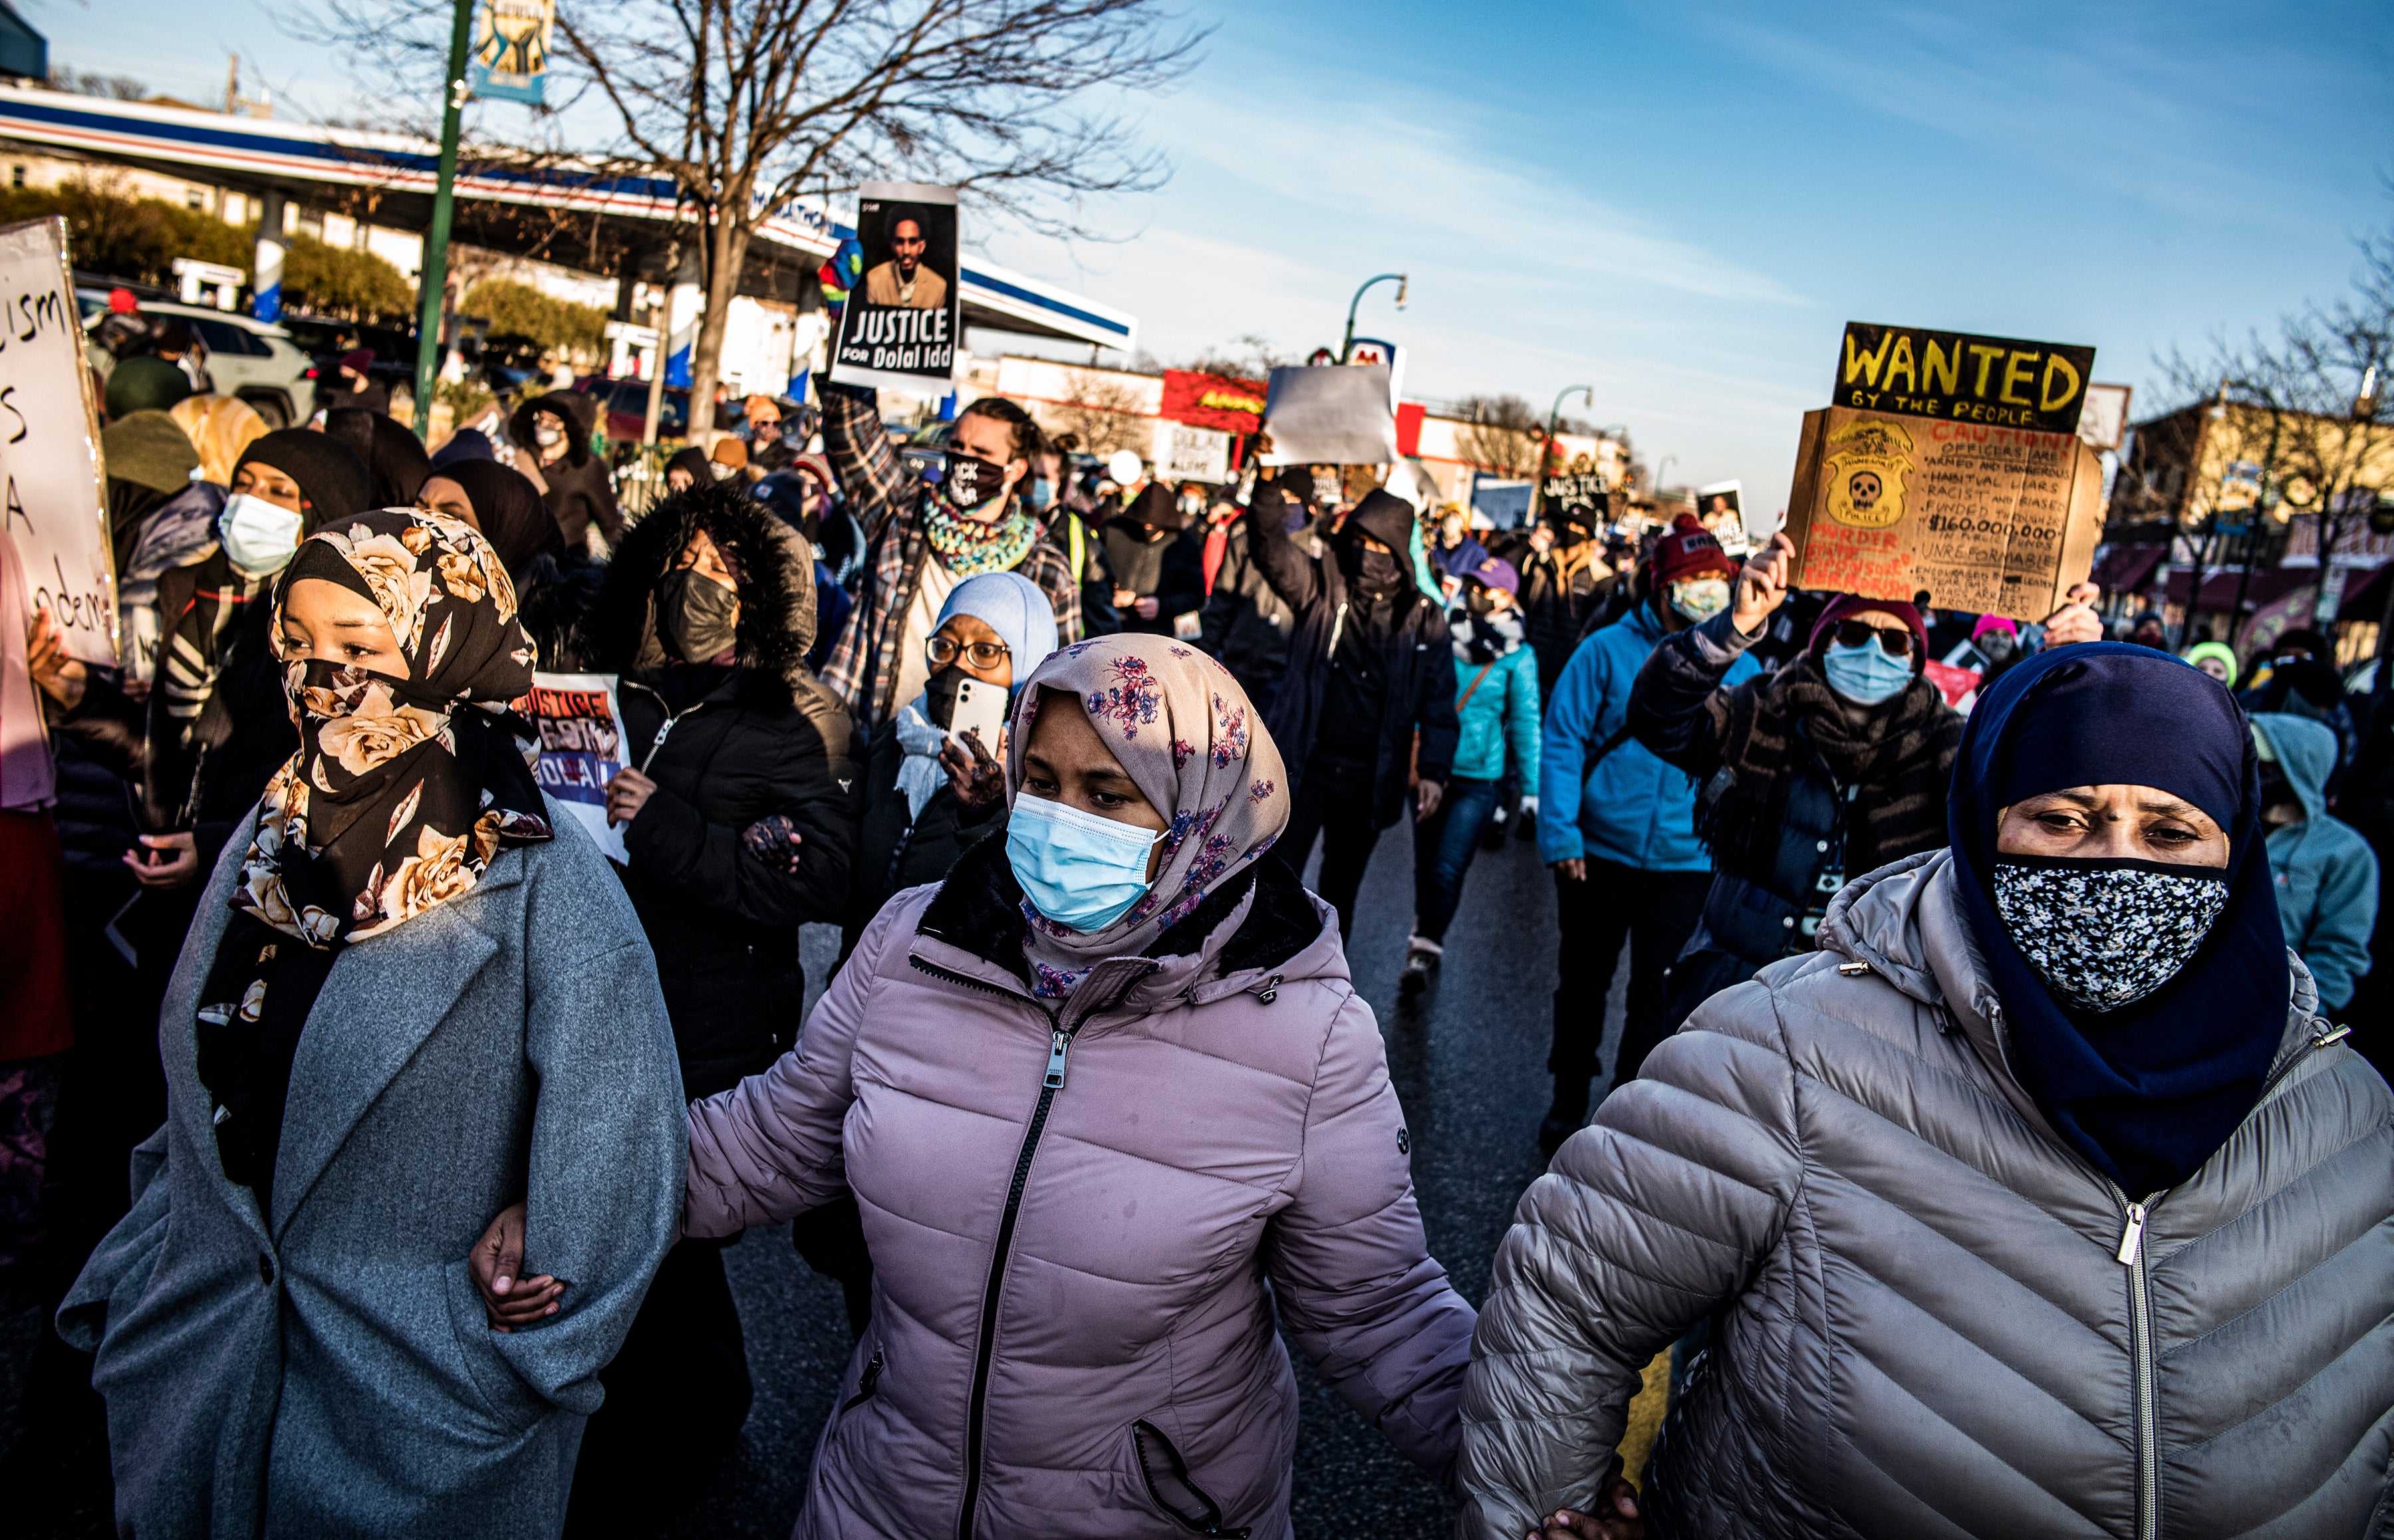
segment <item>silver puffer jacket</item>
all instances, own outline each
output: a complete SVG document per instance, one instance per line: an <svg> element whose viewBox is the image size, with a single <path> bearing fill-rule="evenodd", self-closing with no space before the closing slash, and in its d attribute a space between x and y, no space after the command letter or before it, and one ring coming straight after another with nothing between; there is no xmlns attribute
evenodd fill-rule
<svg viewBox="0 0 2394 1540"><path fill-rule="evenodd" d="M1954 894L1949 855L1938 850L1851 883L1831 906L1817 954L1781 962L1708 1002L1571 1141L1521 1201L1476 1332L1460 1476L1471 1494L1458 1530L1470 1540L1521 1540L1536 1516L1592 1500L1649 1358L1708 1315L1714 1336L1655 1451L1644 1488L1651 1532L1675 1540L1794 1536L2300 1537L2379 1535L2387 1524L2394 1387L2394 1095L2316 1012L2316 988L2295 961L2283 1043L2259 1105L2195 1176L2144 1208L2091 1169L2055 1135L2006 1064L2008 1034Z"/></svg>

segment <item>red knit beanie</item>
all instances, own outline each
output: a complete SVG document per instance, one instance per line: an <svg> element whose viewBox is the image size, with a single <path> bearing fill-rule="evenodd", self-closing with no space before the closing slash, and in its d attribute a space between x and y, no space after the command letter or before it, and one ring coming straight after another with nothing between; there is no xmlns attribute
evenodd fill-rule
<svg viewBox="0 0 2394 1540"><path fill-rule="evenodd" d="M1726 553L1716 537L1693 515L1680 514L1656 541L1651 557L1653 584L1658 590L1674 582L1711 573L1733 580L1740 570L1737 563Z"/></svg>

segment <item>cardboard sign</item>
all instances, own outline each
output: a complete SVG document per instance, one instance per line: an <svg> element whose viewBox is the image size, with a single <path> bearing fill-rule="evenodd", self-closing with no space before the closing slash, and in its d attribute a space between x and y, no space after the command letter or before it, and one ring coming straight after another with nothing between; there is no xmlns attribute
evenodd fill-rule
<svg viewBox="0 0 2394 1540"><path fill-rule="evenodd" d="M2034 431L1833 407L1807 413L1785 531L1797 549L1791 581L1798 587L1906 601L1924 589L1937 607L2039 621L2059 607L2066 590L2087 577L2101 533L2100 458L2071 430Z"/></svg>
<svg viewBox="0 0 2394 1540"><path fill-rule="evenodd" d="M918 395L945 396L952 388L962 336L958 221L955 190L924 184L867 182L861 186L857 237L862 252L861 276L848 294L832 351L832 379L838 384L898 388Z"/></svg>
<svg viewBox="0 0 2394 1540"><path fill-rule="evenodd" d="M2045 432L2075 432L2093 365L2095 349L1858 322L1847 323L1831 400L1841 407Z"/></svg>
<svg viewBox="0 0 2394 1540"><path fill-rule="evenodd" d="M118 612L96 409L68 264L65 223L55 217L0 228L0 522L22 558L31 603L48 612L62 631L70 656L86 663L112 666L119 663Z"/></svg>
<svg viewBox="0 0 2394 1540"><path fill-rule="evenodd" d="M1230 480L1230 435L1216 430L1166 422L1159 425L1155 479L1171 482L1190 481L1217 484Z"/></svg>
<svg viewBox="0 0 2394 1540"><path fill-rule="evenodd" d="M1389 371L1386 365L1333 365L1275 368L1271 373L1264 428L1272 446L1261 458L1265 465L1369 465L1392 463L1398 458L1394 415L1389 398Z"/></svg>
<svg viewBox="0 0 2394 1540"><path fill-rule="evenodd" d="M1199 372L1169 369L1164 371L1159 415L1166 420L1235 435L1253 433L1260 428L1267 403L1268 388L1264 382Z"/></svg>
<svg viewBox="0 0 2394 1540"><path fill-rule="evenodd" d="M621 827L611 825L606 815L606 786L623 768L625 733L616 698L617 676L611 674L566 674L535 672L529 711L540 736L543 750L534 773L543 790L558 799L592 836L603 852L619 864L630 863Z"/></svg>

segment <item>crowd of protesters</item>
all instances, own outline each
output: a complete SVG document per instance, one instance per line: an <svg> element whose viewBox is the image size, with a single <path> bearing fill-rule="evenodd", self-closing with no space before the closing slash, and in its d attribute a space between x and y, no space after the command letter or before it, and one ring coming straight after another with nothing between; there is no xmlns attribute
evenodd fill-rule
<svg viewBox="0 0 2394 1540"><path fill-rule="evenodd" d="M72 662L0 540L0 909L16 945L0 978L0 1305L46 1320L25 1377L23 1459L103 1422L122 1533L659 1533L733 1445L755 1392L722 1247L771 1224L845 1289L854 1349L814 1459L799 1535L1289 1535L1297 1396L1282 1333L1361 1418L1451 1490L1473 1540L1957 1533L2363 1533L2394 1500L2394 1098L2384 1084L2379 862L2394 841L2394 690L2348 695L2324 637L2289 632L2258 654L2109 639L2091 588L2032 625L1894 599L1793 592L1784 535L1740 560L1692 514L1632 542L1590 507L1545 507L1517 530L1401 497L1365 467L1266 466L1227 484L1172 484L1127 451L1099 463L998 397L966 404L930 473L899 452L874 392L816 382L819 414L753 397L663 468L664 498L638 517L619 504L589 395L560 388L426 451L358 388L285 430L207 389L204 360L117 324L103 435L125 650L118 668ZM1518 835L1552 871L1559 938L1545 1153L1477 1313L1428 1250L1380 1035L1347 954L1367 862L1409 824L1414 907L1399 989L1435 990L1476 854ZM614 861L540 788L524 703L535 668L614 675L627 738L606 796ZM1616 1450L1657 1362L1673 1381L1663 1435L1635 1484ZM840 928L839 965L809 1016L797 937L809 922ZM1608 1074L1604 1006L1625 950L1628 1015Z"/></svg>

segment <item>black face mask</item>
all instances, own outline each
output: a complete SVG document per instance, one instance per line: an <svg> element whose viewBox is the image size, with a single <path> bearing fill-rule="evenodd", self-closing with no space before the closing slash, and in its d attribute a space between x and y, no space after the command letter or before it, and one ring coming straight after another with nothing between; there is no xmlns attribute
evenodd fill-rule
<svg viewBox="0 0 2394 1540"><path fill-rule="evenodd" d="M944 731L951 726L960 683L966 676L956 665L951 664L928 675L926 685L926 716L932 725Z"/></svg>
<svg viewBox="0 0 2394 1540"><path fill-rule="evenodd" d="M1492 591L1484 586L1474 584L1467 584L1464 595L1466 606L1473 614L1483 615L1491 613L1494 608Z"/></svg>
<svg viewBox="0 0 2394 1540"><path fill-rule="evenodd" d="M2286 807L2300 808L2300 798L2286 776L2282 765L2275 760L2263 760L2258 765L2259 782L2264 809Z"/></svg>
<svg viewBox="0 0 2394 1540"><path fill-rule="evenodd" d="M739 604L736 591L690 567L667 573L658 583L656 593L657 624L683 662L707 663L733 645Z"/></svg>
<svg viewBox="0 0 2394 1540"><path fill-rule="evenodd" d="M1368 598L1377 599L1394 593L1402 582L1403 570L1393 552L1370 550L1358 541L1340 542L1338 549L1339 565L1348 583Z"/></svg>
<svg viewBox="0 0 2394 1540"><path fill-rule="evenodd" d="M943 494L953 507L970 511L982 507L1004 491L1004 468L967 454L952 452L946 454L941 486Z"/></svg>

